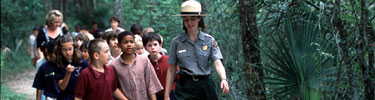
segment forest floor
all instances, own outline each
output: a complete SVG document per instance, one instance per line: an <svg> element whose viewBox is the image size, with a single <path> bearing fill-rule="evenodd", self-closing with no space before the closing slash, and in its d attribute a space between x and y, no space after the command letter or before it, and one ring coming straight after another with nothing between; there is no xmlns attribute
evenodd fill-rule
<svg viewBox="0 0 375 100"><path fill-rule="evenodd" d="M19 94L25 94L27 99L30 100L35 100L36 98L36 89L32 87L33 81L34 81L35 73L35 68L28 68L30 69L26 69L24 72L10 75L9 76L5 78L6 85L16 93Z"/></svg>

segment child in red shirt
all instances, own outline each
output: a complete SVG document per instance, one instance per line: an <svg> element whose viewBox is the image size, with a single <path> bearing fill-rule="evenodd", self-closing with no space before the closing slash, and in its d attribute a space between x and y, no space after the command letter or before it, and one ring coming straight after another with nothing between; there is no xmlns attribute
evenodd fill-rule
<svg viewBox="0 0 375 100"><path fill-rule="evenodd" d="M163 87L164 88L165 88L165 85L167 73L170 65L167 63L168 57L168 56L160 52L160 50L162 47L161 40L161 36L158 34L154 32L151 32L143 36L142 40L145 48L149 53L148 57L150 60L153 66L159 80ZM164 89L156 94L158 100L164 100ZM175 83L173 83L170 94L170 100L176 100L174 96L174 92L173 91L175 87ZM176 76L175 78L177 78L177 74ZM176 80L178 79L174 79Z"/></svg>
<svg viewBox="0 0 375 100"><path fill-rule="evenodd" d="M90 66L82 71L81 75L79 77L75 92L75 100L113 100L113 97L117 98L115 99L127 100L127 99L117 87L117 78L115 73L113 69L107 65L110 56L108 44L103 40L101 39L95 39L91 41L90 41L89 45L88 50L90 56L91 62Z"/></svg>

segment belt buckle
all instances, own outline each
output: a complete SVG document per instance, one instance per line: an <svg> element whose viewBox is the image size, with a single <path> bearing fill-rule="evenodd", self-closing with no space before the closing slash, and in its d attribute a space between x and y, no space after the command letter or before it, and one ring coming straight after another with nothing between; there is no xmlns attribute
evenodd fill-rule
<svg viewBox="0 0 375 100"><path fill-rule="evenodd" d="M199 79L196 79L194 75L192 77L193 81L199 81Z"/></svg>

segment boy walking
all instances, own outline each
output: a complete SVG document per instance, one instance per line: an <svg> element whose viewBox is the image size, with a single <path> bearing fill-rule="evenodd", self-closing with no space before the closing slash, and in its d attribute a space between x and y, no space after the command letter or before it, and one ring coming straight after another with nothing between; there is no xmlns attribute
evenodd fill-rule
<svg viewBox="0 0 375 100"><path fill-rule="evenodd" d="M144 36L143 37L143 43L146 50L150 53L148 56L152 64L160 82L162 84L163 88L165 88L165 85L167 73L170 65L167 63L168 57L168 56L160 52L161 48L161 40L160 35L154 32L152 32ZM156 94L158 100L164 100L164 89ZM169 94L171 100L176 100L174 96L174 92L170 92L170 96ZM171 90L173 91L175 87L175 82L173 82ZM179 68L177 67L176 67L177 69ZM177 80L176 78L175 80Z"/></svg>
<svg viewBox="0 0 375 100"><path fill-rule="evenodd" d="M150 62L147 58L146 56L140 56L136 54L134 49L135 43L135 37L133 33L129 31L126 31L119 34L118 37L119 44L118 45L121 49L123 53L121 54L119 58L115 59L110 65L114 68L118 77L119 89L120 87L121 91L125 94L125 96L131 100L156 100L156 95L154 94L163 89L163 88L160 83Z"/></svg>
<svg viewBox="0 0 375 100"><path fill-rule="evenodd" d="M32 33L29 37L28 49L28 53L32 60L32 63L35 68L36 64L36 63L38 59L36 58L38 58L37 55L38 57L37 52L36 41L36 37L38 34L38 28L33 28L33 35Z"/></svg>
<svg viewBox="0 0 375 100"><path fill-rule="evenodd" d="M107 32L106 33L106 40L109 46L110 50L110 56L111 54L109 61L109 63L107 64L109 64L115 59L119 57L121 53L122 53L120 48L118 46L118 42L117 37L119 33L119 31L109 31Z"/></svg>
<svg viewBox="0 0 375 100"><path fill-rule="evenodd" d="M115 99L127 100L126 98L117 87L117 80L116 75L113 69L107 65L109 58L110 54L109 53L109 47L107 43L103 40L101 39L95 39L91 41L90 41L88 49L89 49L89 52L90 58L92 62L90 66L82 71L80 76L79 77L76 88L75 93L75 100L113 100L113 97L117 98Z"/></svg>

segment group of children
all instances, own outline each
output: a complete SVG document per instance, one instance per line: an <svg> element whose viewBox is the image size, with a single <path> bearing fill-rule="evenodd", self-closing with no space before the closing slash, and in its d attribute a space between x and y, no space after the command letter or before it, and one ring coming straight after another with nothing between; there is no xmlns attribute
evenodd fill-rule
<svg viewBox="0 0 375 100"><path fill-rule="evenodd" d="M147 28L143 30L141 25L137 24L132 25L130 31L118 27L120 21L115 17L110 18L111 27L104 32L105 36L97 36L90 39L86 31L77 34L73 37L64 26L62 13L56 10L52 10L46 17L47 27L39 30L37 38L37 46L39 55L44 55L45 60L36 63L43 63L38 70L34 80L33 87L37 88L37 100L43 99L50 100L79 100L83 99L88 100L111 100L115 99L126 100L174 100L178 99L183 100L218 100L214 82L210 77L211 69L208 62L212 61L220 79L221 79L220 86L223 90L222 94L229 94L229 89L228 80L226 76L225 69L221 61L223 57L215 39L211 36L202 31L205 27L203 17L208 15L201 13L201 4L194 0L187 0L181 6L181 14L173 15L182 17L184 32L172 39L169 57L166 50L162 48L163 40L160 34L155 33L152 28Z"/></svg>
<svg viewBox="0 0 375 100"><path fill-rule="evenodd" d="M154 100L159 99L163 99L164 95L165 81L166 74L169 66L167 62L168 56L161 52L162 44L161 36L154 32L152 28L147 28L142 32L142 27L138 24L133 25L131 30L143 33L145 32L148 34L134 34L133 32L127 31L112 30L105 33L106 37L104 39L98 38L91 40L84 35L78 34L74 37L70 34L65 34L55 41L51 40L42 45L41 49L44 55L45 62L39 66L34 80L33 87L37 89L37 100L41 99L52 100L56 99L60 100L85 99L89 100L96 99L109 100L118 99L141 100L150 99ZM138 48L145 50L145 52L139 52ZM170 96L174 96L172 92Z"/></svg>

